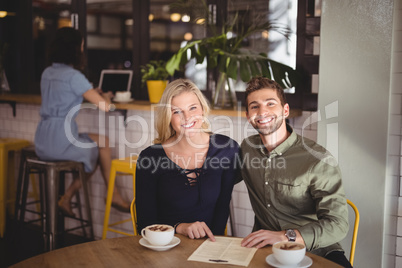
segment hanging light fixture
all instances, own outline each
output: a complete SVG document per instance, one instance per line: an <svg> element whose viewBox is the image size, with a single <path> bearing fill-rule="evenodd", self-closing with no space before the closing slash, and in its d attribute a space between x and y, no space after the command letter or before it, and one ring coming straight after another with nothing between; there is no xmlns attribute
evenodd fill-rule
<svg viewBox="0 0 402 268"><path fill-rule="evenodd" d="M201 19L196 20L196 24L199 24L200 25L205 23L205 19L203 18L199 18Z"/></svg>
<svg viewBox="0 0 402 268"><path fill-rule="evenodd" d="M0 18L3 18L7 16L15 16L15 13L14 12L0 11Z"/></svg>
<svg viewBox="0 0 402 268"><path fill-rule="evenodd" d="M184 22L189 22L190 20L190 16L186 14L182 16L181 20Z"/></svg>
<svg viewBox="0 0 402 268"><path fill-rule="evenodd" d="M178 13L172 13L170 16L171 21L176 22L180 20L181 19L181 15Z"/></svg>
<svg viewBox="0 0 402 268"><path fill-rule="evenodd" d="M192 40L193 36L192 33L188 32L186 34L185 32L184 38L187 42L188 41Z"/></svg>

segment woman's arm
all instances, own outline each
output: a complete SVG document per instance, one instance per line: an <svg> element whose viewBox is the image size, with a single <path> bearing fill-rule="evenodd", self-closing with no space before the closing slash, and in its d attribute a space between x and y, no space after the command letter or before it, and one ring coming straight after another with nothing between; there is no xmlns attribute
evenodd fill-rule
<svg viewBox="0 0 402 268"><path fill-rule="evenodd" d="M221 163L223 171L221 178L221 191L215 207L214 216L211 228L214 234L223 234L226 227L230 209L230 202L233 189L235 182L236 176L238 175L239 167L236 163L239 151L237 143L235 149L231 148L226 150L229 154L225 154L226 159L230 159L229 164L226 160L221 160Z"/></svg>
<svg viewBox="0 0 402 268"><path fill-rule="evenodd" d="M95 104L100 110L108 112L110 109L110 105L111 103L110 98L114 95L110 92L104 93L99 93L99 90L97 89L89 89L91 90L87 90L83 95L84 98L91 103Z"/></svg>
<svg viewBox="0 0 402 268"><path fill-rule="evenodd" d="M158 222L157 195L157 174L152 173L152 171L155 167L149 164L150 158L150 154L146 155L145 156L142 151L137 161L136 170L136 206L137 218L138 230L140 231L147 226L154 224Z"/></svg>

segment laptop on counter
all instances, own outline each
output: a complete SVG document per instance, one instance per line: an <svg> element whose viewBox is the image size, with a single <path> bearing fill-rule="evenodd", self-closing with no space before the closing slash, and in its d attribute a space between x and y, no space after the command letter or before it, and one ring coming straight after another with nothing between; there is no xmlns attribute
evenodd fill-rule
<svg viewBox="0 0 402 268"><path fill-rule="evenodd" d="M130 91L131 87L133 72L132 70L114 70L106 69L101 71L101 74L99 84L99 88L101 88L103 92L107 92L110 91L114 93L115 95L117 91Z"/></svg>

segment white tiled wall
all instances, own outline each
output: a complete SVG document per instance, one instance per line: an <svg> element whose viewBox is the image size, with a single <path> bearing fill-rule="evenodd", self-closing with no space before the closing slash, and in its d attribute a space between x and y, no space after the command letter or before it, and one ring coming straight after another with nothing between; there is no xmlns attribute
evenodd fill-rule
<svg viewBox="0 0 402 268"><path fill-rule="evenodd" d="M389 258L394 260L394 267L402 267L402 173L401 169L402 157L402 133L401 129L402 121L402 65L402 0L396 0L394 3L394 24L392 65L391 88L392 92L391 113L393 118L391 122L398 126L398 129L390 133L389 152L389 158L395 166L394 171L391 175L391 184L389 187L391 208L390 210L391 220L388 245L392 250Z"/></svg>
<svg viewBox="0 0 402 268"><path fill-rule="evenodd" d="M106 116L96 110L86 109L80 111L77 120L81 132L105 133L112 143L112 158L128 156L133 153L138 154L145 148L150 145L155 134L152 120L153 116L150 111L131 110L127 112L128 124L124 126L124 118L119 111L111 112ZM37 124L40 118L38 105L17 104L17 115L13 118L11 106L7 104L0 104L0 137L16 137L33 141ZM235 236L244 237L250 233L254 222L254 215L249 200L245 184L242 182L235 186L232 199L234 231ZM95 235L98 240L102 234L106 189L99 168L89 182ZM215 116L209 117L214 132L230 136L240 143L245 137L256 133L243 117L237 117ZM116 181L118 189L126 200L131 200L133 196L131 176L120 176ZM311 112L303 112L302 116L290 119L289 122L294 128L297 133L302 134L302 127L306 120L310 120ZM303 135L316 141L316 124L310 124L303 130ZM120 213L112 208L110 221L117 221L129 218L128 214ZM132 232L131 222L128 222L118 227L123 231ZM120 235L108 231L108 237L115 237ZM66 222L67 227L74 225L71 220Z"/></svg>

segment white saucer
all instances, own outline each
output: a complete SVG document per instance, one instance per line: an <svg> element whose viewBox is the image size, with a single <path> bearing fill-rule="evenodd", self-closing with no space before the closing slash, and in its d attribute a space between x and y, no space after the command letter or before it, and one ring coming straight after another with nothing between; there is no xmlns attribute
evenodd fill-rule
<svg viewBox="0 0 402 268"><path fill-rule="evenodd" d="M311 266L313 262L311 258L307 256L304 257L302 261L295 266L292 266L284 265L278 262L276 258L275 258L273 254L271 254L266 257L266 262L270 265L279 268L304 268L309 267Z"/></svg>
<svg viewBox="0 0 402 268"><path fill-rule="evenodd" d="M165 251L170 249L178 245L181 241L178 237L174 236L171 242L168 244L164 246L157 246L151 245L148 241L143 238L142 237L139 241L140 245L141 245L150 249L157 251Z"/></svg>
<svg viewBox="0 0 402 268"><path fill-rule="evenodd" d="M127 99L123 99L125 100L121 99L113 98L113 101L116 102L125 103L133 101L133 98Z"/></svg>

